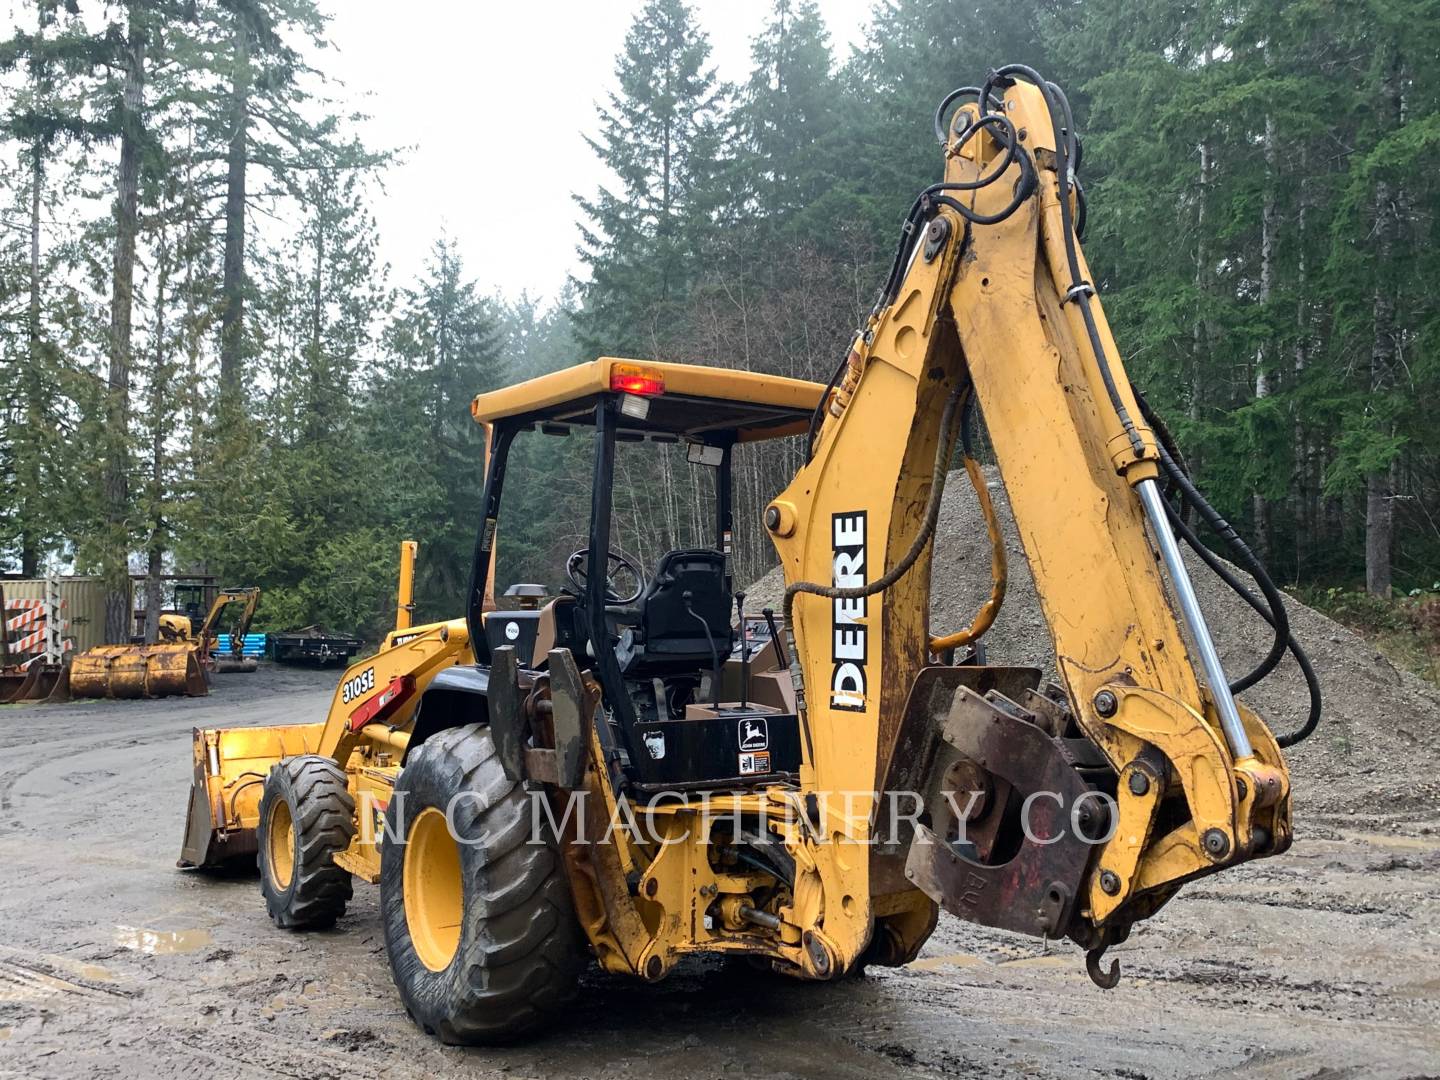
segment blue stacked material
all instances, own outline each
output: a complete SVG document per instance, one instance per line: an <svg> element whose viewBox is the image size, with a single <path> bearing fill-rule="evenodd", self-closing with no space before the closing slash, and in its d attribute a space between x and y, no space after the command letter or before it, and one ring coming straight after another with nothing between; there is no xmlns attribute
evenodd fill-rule
<svg viewBox="0 0 1440 1080"><path fill-rule="evenodd" d="M243 655L247 657L264 658L265 648L266 635L262 633L251 633L244 636ZM222 641L222 647L228 643L228 641Z"/></svg>

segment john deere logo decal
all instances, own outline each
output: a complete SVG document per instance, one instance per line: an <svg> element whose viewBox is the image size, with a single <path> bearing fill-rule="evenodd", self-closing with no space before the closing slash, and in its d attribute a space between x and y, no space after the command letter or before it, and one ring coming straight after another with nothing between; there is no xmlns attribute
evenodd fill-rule
<svg viewBox="0 0 1440 1080"><path fill-rule="evenodd" d="M738 721L738 729L739 749L745 752L768 750L768 734L766 722L763 718L746 718Z"/></svg>

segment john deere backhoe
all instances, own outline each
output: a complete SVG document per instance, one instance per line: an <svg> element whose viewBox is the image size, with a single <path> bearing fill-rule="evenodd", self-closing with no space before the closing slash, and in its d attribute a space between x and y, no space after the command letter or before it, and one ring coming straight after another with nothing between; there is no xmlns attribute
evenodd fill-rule
<svg viewBox="0 0 1440 1080"><path fill-rule="evenodd" d="M945 177L918 197L876 307L828 386L727 369L601 359L475 398L471 412L490 434L487 478L464 618L412 628L405 613L381 650L347 669L325 720L303 726L195 732L195 778L182 865L203 866L258 852L262 892L274 922L295 929L331 925L344 911L354 876L379 885L386 947L397 988L414 1020L449 1043L509 1040L540 1028L567 1001L585 964L658 981L689 953L737 954L801 979L832 980L867 964L903 965L916 956L944 909L970 922L1079 943L1094 981L1112 987L1119 971L1100 957L1192 879L1287 849L1291 839L1289 779L1276 736L1234 696L1292 651L1308 673L1270 581L1190 482L1172 442L1128 382L1079 248L1078 147L1064 94L1025 67L1011 66L949 96L936 114ZM594 443L589 542L567 560L568 589L543 604L519 585L520 608L504 611L490 601L508 458L515 439L581 432ZM611 544L617 443L678 443L714 480L713 536L643 567ZM1004 600L1005 551L969 441L976 407L983 415L1055 647L1059 685L1043 684L1039 670L982 664L975 646ZM803 442L804 463L761 513L788 583L782 612L738 613L729 562L734 522L732 460L754 442L790 437ZM930 574L941 493L957 448L991 524L992 596L964 629L928 625ZM1275 626L1275 648L1231 690L1178 550L1185 538ZM1265 594L1255 597L1195 537L1195 513L1225 537Z"/></svg>

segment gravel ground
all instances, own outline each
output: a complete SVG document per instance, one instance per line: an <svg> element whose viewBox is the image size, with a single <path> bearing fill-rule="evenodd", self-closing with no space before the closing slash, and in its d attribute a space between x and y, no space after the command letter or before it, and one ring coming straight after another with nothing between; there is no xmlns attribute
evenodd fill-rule
<svg viewBox="0 0 1440 1080"><path fill-rule="evenodd" d="M1030 1077L1412 1077L1440 1073L1440 811L1435 800L1440 702L1433 690L1393 669L1350 633L1298 606L1295 622L1325 681L1331 708L1320 734L1293 751L1297 840L1289 853L1192 885L1115 952L1126 978L1108 994L1089 983L1076 950L943 919L921 958L909 967L827 985L803 985L718 963L688 962L658 986L592 973L565 1025L538 1042L501 1050L446 1049L417 1031L400 1008L385 960L374 889L359 884L353 906L332 932L282 933L268 923L253 874L220 881L175 870L190 772L190 728L321 719L335 674L278 669L220 677L209 699L0 707L0 915L8 931L0 947L0 1077L36 1077L826 1077L1023 1075ZM962 480L947 500L937 595L937 625L959 623L983 594L989 558ZM1048 643L1013 544L1012 597L990 640L995 662L1045 662ZM1206 584L1201 587L1232 669L1264 650L1263 627ZM1300 683L1293 679L1247 695L1256 708L1283 728L1303 713Z"/></svg>

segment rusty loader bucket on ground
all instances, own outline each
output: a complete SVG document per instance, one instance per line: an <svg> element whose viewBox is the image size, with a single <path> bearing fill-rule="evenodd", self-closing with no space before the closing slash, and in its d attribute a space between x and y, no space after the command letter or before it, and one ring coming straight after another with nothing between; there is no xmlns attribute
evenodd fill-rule
<svg viewBox="0 0 1440 1080"><path fill-rule="evenodd" d="M202 696L208 693L208 685L196 642L99 646L75 657L71 667L70 690L73 697L134 699L175 695Z"/></svg>
<svg viewBox="0 0 1440 1080"><path fill-rule="evenodd" d="M0 669L0 705L31 701L42 701L58 703L70 700L67 664L44 663L38 660L26 665Z"/></svg>

